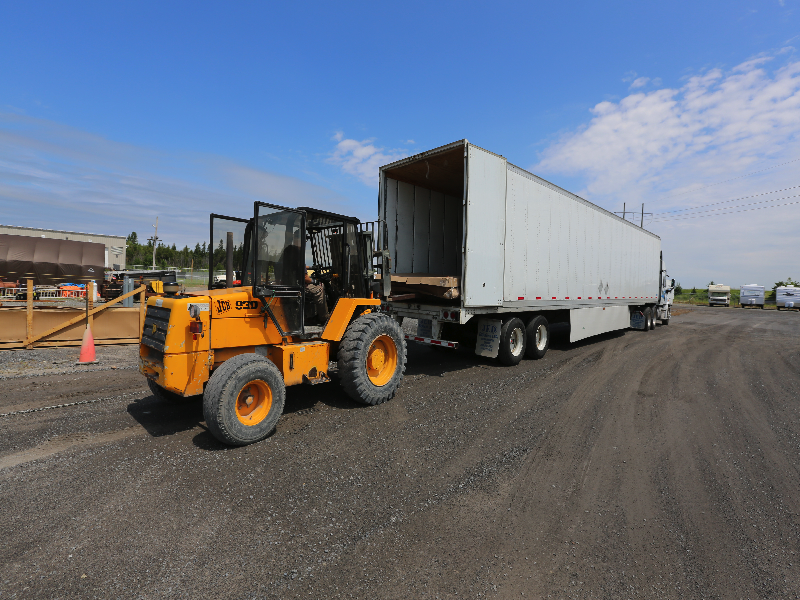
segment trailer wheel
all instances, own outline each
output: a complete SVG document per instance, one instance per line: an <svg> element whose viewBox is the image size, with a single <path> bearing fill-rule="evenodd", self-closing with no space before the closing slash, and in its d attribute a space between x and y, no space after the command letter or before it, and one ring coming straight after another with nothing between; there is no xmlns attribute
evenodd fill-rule
<svg viewBox="0 0 800 600"><path fill-rule="evenodd" d="M400 325L389 316L379 313L370 313L359 317L350 324L344 334L338 354L338 369L342 386L347 394L354 400L362 404L375 405L385 402L393 398L403 378L407 356L405 339Z"/></svg>
<svg viewBox="0 0 800 600"><path fill-rule="evenodd" d="M651 309L650 330L654 330L656 326L656 319L657 311L655 307L651 307Z"/></svg>
<svg viewBox="0 0 800 600"><path fill-rule="evenodd" d="M549 347L550 336L549 335L549 324L546 318L542 315L538 315L530 321L526 328L526 349L525 354L527 358L534 359L540 359L544 357Z"/></svg>
<svg viewBox="0 0 800 600"><path fill-rule="evenodd" d="M515 317L503 323L500 334L498 358L502 365L511 366L517 365L525 355L526 347L526 329L524 324L520 319Z"/></svg>
<svg viewBox="0 0 800 600"><path fill-rule="evenodd" d="M240 446L260 441L271 433L283 411L285 399L285 386L283 377L275 364L260 355L246 353L231 357L215 370L210 378L203 397L203 406L206 423L213 436L225 444Z"/></svg>
<svg viewBox="0 0 800 600"><path fill-rule="evenodd" d="M644 324L645 326L643 330L646 332L650 330L650 324L652 316L651 317L651 312L649 307L645 307L643 310Z"/></svg>

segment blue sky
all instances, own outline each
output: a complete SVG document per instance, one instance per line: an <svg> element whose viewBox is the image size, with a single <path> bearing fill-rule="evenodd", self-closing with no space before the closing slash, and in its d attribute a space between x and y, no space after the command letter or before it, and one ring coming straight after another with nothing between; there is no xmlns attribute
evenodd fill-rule
<svg viewBox="0 0 800 600"><path fill-rule="evenodd" d="M125 235L133 230L149 236L156 215L160 216L159 234L167 243L192 244L207 237L208 212L249 215L253 200L321 207L370 219L376 215L378 165L464 137L608 209L621 211L623 202L657 213L646 227L662 236L665 255L673 273L683 284L772 282L800 274L795 257L800 211L792 187L800 184L800 123L800 16L797 0L753 2L374 3L0 2L0 223ZM684 209L710 204L707 214ZM724 214L731 205L751 211Z"/></svg>

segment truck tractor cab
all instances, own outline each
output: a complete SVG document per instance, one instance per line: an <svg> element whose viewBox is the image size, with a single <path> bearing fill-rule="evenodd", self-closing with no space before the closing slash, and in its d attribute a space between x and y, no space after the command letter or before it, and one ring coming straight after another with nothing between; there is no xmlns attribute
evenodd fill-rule
<svg viewBox="0 0 800 600"><path fill-rule="evenodd" d="M202 395L205 419L210 432L224 444L243 445L261 440L272 432L283 410L286 385L329 383L329 361L337 361L338 378L345 391L357 402L374 405L394 397L405 371L406 347L398 322L381 311L381 300L372 297L374 224L363 224L352 218L307 208L293 209L256 202L252 220L211 214L209 264L209 289L201 292L163 295L149 299L140 350L140 368L155 396L164 399ZM307 327L312 307L306 297L314 291L319 296L323 289L326 316L322 327ZM214 289L214 272L222 269L241 272L231 288Z"/></svg>
<svg viewBox="0 0 800 600"><path fill-rule="evenodd" d="M675 279L670 277L667 271L662 257L661 263L659 287L660 287L658 303L655 308L656 312L656 318L660 320L663 325L669 325L669 321L671 317L671 307L674 302L675 284Z"/></svg>

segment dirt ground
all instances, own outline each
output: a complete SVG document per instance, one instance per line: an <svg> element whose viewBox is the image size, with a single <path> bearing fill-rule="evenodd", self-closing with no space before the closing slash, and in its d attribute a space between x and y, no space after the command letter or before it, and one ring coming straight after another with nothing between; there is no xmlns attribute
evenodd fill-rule
<svg viewBox="0 0 800 600"><path fill-rule="evenodd" d="M411 347L406 378L396 399L377 407L360 407L349 400L336 385L289 388L285 415L268 441L242 448L223 448L206 430L198 403L161 404L152 397L135 368L135 346L103 358L96 369L53 365L46 375L32 376L0 360L0 558L0 598L797 598L800 594L800 344L800 315L790 312L689 308L653 332L621 331L572 345L557 339L545 359L507 368L467 353Z"/></svg>

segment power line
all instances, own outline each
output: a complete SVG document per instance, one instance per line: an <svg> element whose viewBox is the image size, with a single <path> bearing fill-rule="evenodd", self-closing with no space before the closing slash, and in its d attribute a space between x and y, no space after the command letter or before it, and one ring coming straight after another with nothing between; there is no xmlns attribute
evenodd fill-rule
<svg viewBox="0 0 800 600"><path fill-rule="evenodd" d="M726 210L734 208L740 208L744 206L750 206L752 205L778 201L790 198L794 198L800 196L800 194L784 197L742 204L737 206L727 207L697 211L697 213L705 213ZM662 221L673 220L693 215L672 215L672 216L656 218L654 221Z"/></svg>
<svg viewBox="0 0 800 600"><path fill-rule="evenodd" d="M699 206L656 213L653 215L663 215L687 211L692 211L700 208L733 202L765 195L789 190L798 188L799 186L794 186L784 189L756 194L750 196L742 197L730 200L722 201Z"/></svg>
<svg viewBox="0 0 800 600"><path fill-rule="evenodd" d="M795 162L800 161L800 158L799 158L776 165L740 176L698 188L697 188L676 194L659 198L658 201L683 195L725 183L756 174Z"/></svg>
<svg viewBox="0 0 800 600"><path fill-rule="evenodd" d="M777 205L767 206L738 210L732 210L728 212L717 214L678 216L671 219L663 219L660 221L653 221L656 222L666 222L678 220L684 220L698 218L717 217L729 214L774 208L797 204L799 205L800 201L796 201ZM798 196L789 196L793 198Z"/></svg>

